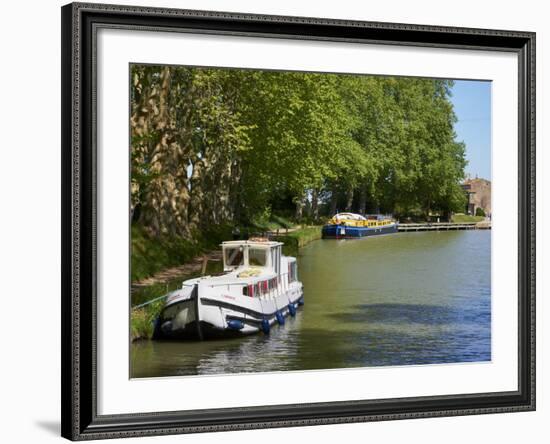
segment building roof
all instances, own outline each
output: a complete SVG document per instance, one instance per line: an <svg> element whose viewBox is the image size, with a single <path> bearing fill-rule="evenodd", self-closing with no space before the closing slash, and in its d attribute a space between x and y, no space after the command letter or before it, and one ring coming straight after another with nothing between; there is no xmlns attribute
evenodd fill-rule
<svg viewBox="0 0 550 444"><path fill-rule="evenodd" d="M478 183L491 184L491 181L483 178L470 178L465 180L464 179L463 185L467 185L474 184Z"/></svg>

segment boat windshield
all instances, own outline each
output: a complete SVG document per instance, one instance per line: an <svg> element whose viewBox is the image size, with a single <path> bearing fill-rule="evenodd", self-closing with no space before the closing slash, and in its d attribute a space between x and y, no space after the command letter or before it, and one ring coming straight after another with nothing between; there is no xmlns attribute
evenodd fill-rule
<svg viewBox="0 0 550 444"><path fill-rule="evenodd" d="M242 247L236 247L232 248L225 248L225 260L226 266L239 266L244 264L244 260L243 249Z"/></svg>
<svg viewBox="0 0 550 444"><path fill-rule="evenodd" d="M266 249L254 248L250 248L248 253L249 259L249 265L252 266L266 266L267 262L267 251Z"/></svg>

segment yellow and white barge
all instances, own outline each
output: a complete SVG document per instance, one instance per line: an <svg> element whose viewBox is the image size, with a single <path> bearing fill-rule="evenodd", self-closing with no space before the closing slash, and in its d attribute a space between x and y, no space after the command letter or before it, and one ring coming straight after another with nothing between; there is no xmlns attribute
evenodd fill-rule
<svg viewBox="0 0 550 444"><path fill-rule="evenodd" d="M370 215L364 216L353 213L338 213L331 218L323 227L322 232L322 238L327 239L362 238L369 236L396 233L398 230L398 222L390 216L378 215Z"/></svg>

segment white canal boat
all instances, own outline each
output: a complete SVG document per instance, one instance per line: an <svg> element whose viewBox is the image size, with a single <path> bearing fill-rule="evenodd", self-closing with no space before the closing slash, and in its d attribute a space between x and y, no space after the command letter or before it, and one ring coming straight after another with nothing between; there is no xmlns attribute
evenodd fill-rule
<svg viewBox="0 0 550 444"><path fill-rule="evenodd" d="M296 258L282 255L282 243L261 238L239 241L222 242L224 269L224 274L219 276L206 276L184 281L181 288L168 295L165 306L155 323L153 339L206 339L245 335L260 332L268 334L273 324L284 324L287 316L294 316L298 307L303 304L303 288L297 277L297 267Z"/></svg>

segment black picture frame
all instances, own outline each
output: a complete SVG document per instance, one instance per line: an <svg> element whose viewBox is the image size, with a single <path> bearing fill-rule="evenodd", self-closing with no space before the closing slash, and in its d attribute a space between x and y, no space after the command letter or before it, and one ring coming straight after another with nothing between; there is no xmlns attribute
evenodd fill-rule
<svg viewBox="0 0 550 444"><path fill-rule="evenodd" d="M62 347L62 437L76 440L277 427L523 411L535 410L535 33L527 32L460 28L313 18L272 16L95 4L73 3L62 7L62 98ZM235 35L417 46L512 52L517 55L519 70L519 131L518 148L519 170L518 197L519 230L517 236L519 249L518 288L518 345L519 378L517 391L460 395L337 402L129 414L102 416L97 414L96 347L96 171L95 123L96 119L94 82L96 29L108 27Z"/></svg>

